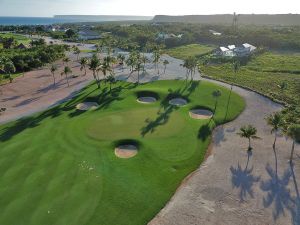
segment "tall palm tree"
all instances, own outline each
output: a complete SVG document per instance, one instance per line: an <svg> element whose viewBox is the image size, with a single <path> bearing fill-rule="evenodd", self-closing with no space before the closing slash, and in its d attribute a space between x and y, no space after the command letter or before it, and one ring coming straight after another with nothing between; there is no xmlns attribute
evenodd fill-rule
<svg viewBox="0 0 300 225"><path fill-rule="evenodd" d="M300 124L294 124L290 126L289 127L287 131L287 135L292 139L292 147L290 157L290 163L292 163L293 159L294 151L295 147L295 143L300 143Z"/></svg>
<svg viewBox="0 0 300 225"><path fill-rule="evenodd" d="M99 69L101 63L96 54L94 54L91 59L89 65L89 69L93 71L93 76L97 84L98 88L100 88L100 80L98 76L98 73L97 73Z"/></svg>
<svg viewBox="0 0 300 225"><path fill-rule="evenodd" d="M77 62L79 60L79 56L81 52L79 48L76 46L73 47L73 52L77 57Z"/></svg>
<svg viewBox="0 0 300 225"><path fill-rule="evenodd" d="M159 49L157 49L153 51L153 62L155 66L155 69L157 70L158 76L160 72L159 71L159 66L158 66L160 58L161 58L161 54Z"/></svg>
<svg viewBox="0 0 300 225"><path fill-rule="evenodd" d="M248 126L243 126L240 128L240 132L237 133L240 137L245 138L247 138L249 143L248 150L249 151L253 150L252 149L251 144L251 139L260 139L258 138L260 137L256 136L257 130L254 126L250 125L246 125Z"/></svg>
<svg viewBox="0 0 300 225"><path fill-rule="evenodd" d="M217 90L213 91L212 95L215 99L214 116L217 108L218 100L219 98L222 94L220 90Z"/></svg>
<svg viewBox="0 0 300 225"><path fill-rule="evenodd" d="M276 112L276 113L270 115L266 118L267 124L271 126L272 127L271 132L272 135L274 133L275 136L273 144L273 149L275 149L276 142L277 138L277 134L282 124L283 120L282 114L280 112Z"/></svg>
<svg viewBox="0 0 300 225"><path fill-rule="evenodd" d="M64 57L63 60L63 64L68 66L69 61L70 63L70 58L68 57Z"/></svg>
<svg viewBox="0 0 300 225"><path fill-rule="evenodd" d="M167 66L169 63L169 61L165 59L163 62L164 68L164 74L165 74Z"/></svg>
<svg viewBox="0 0 300 225"><path fill-rule="evenodd" d="M88 63L88 59L85 57L84 57L80 59L80 67L81 65L80 69L81 71L84 70L84 77L87 73L86 67Z"/></svg>
<svg viewBox="0 0 300 225"><path fill-rule="evenodd" d="M69 81L68 74L72 73L72 70L69 68L71 67L65 66L63 72L62 71L61 75L65 75L66 77L67 83L69 88Z"/></svg>
<svg viewBox="0 0 300 225"><path fill-rule="evenodd" d="M109 81L110 87L110 93L111 91L112 87L111 89L112 83L113 85L116 81L115 77L111 74L111 76L110 74L107 78L108 83Z"/></svg>
<svg viewBox="0 0 300 225"><path fill-rule="evenodd" d="M122 71L124 71L124 63L126 59L125 55L121 54L118 54L117 58L119 62L119 65L123 66L122 67Z"/></svg>
<svg viewBox="0 0 300 225"><path fill-rule="evenodd" d="M53 79L53 84L55 87L56 84L55 73L58 69L59 68L55 65L53 63L50 68L50 71L52 75Z"/></svg>

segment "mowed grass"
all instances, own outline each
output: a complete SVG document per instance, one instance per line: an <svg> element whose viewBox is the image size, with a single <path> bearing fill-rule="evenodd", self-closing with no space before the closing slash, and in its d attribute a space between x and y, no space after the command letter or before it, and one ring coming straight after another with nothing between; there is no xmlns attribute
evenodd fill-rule
<svg viewBox="0 0 300 225"><path fill-rule="evenodd" d="M82 225L113 225L138 225L145 224L154 217L170 198L184 177L197 168L203 160L210 139L211 129L216 125L234 119L243 110L245 103L241 97L233 92L225 121L229 90L207 82L159 81L142 85L119 82L113 86L113 90L109 92L108 83L99 90L94 83L82 91L72 100L42 113L14 122L0 126L0 224L19 225L59 225L63 224ZM216 88L222 92L215 115L214 120L195 120L190 118L188 114L189 109L198 106L214 109L215 101L211 94ZM119 159L114 154L114 149L118 141L130 138L139 143L139 154L132 159ZM137 93L141 91L151 91L158 94L160 100L153 104L141 104L136 101ZM97 110L85 112L77 111L74 106L83 101L97 101L101 105ZM168 98L170 94L186 98L190 102L184 107L169 107Z"/></svg>
<svg viewBox="0 0 300 225"><path fill-rule="evenodd" d="M0 39L3 38L8 38L12 37L16 39L14 40L16 40L18 44L21 44L22 43L26 45L30 44L31 41L32 40L24 36L19 34L7 33L0 33ZM2 47L2 43L0 43L0 50Z"/></svg>
<svg viewBox="0 0 300 225"><path fill-rule="evenodd" d="M201 66L201 70L208 76L213 78L240 85L255 90L272 98L286 103L295 104L300 104L300 63L300 54L282 54L269 52L258 56L249 62L246 66L242 66L236 76L233 72L232 66L230 63L215 65ZM278 86L284 82L288 85L285 90L281 90Z"/></svg>
<svg viewBox="0 0 300 225"><path fill-rule="evenodd" d="M200 56L204 54L206 54L210 52L217 47L211 45L195 44L189 44L191 45L186 45L169 49L165 52L169 55L176 58L181 59L185 59L191 56L196 56L194 57Z"/></svg>

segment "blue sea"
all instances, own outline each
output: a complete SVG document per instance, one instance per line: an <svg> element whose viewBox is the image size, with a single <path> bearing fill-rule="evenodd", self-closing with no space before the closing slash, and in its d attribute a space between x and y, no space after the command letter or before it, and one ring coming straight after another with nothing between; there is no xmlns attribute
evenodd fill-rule
<svg viewBox="0 0 300 225"><path fill-rule="evenodd" d="M94 22L115 21L138 20L149 20L153 18L149 16L122 16L106 15L100 16L102 15L98 16L65 16L43 17L0 17L0 25L48 25L62 23L88 22Z"/></svg>
<svg viewBox="0 0 300 225"><path fill-rule="evenodd" d="M64 23L81 22L77 20L63 18L47 17L0 17L0 25L47 25L60 23Z"/></svg>

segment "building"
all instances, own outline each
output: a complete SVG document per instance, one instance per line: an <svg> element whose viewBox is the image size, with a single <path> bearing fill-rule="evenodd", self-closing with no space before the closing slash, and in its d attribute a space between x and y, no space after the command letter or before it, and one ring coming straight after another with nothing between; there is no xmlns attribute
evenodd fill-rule
<svg viewBox="0 0 300 225"><path fill-rule="evenodd" d="M218 48L214 50L214 54L217 56L228 57L236 57L234 56L242 57L247 56L253 53L256 49L256 47L250 44L246 43L244 43L244 44L238 47L237 47L234 45L228 45L227 47L223 47L223 46Z"/></svg>
<svg viewBox="0 0 300 225"><path fill-rule="evenodd" d="M223 34L221 33L213 30L209 30L210 33L216 36L221 36Z"/></svg>
<svg viewBox="0 0 300 225"><path fill-rule="evenodd" d="M94 31L90 30L82 30L78 32L78 39L81 40L91 40L100 39L101 37L102 36L98 33Z"/></svg>

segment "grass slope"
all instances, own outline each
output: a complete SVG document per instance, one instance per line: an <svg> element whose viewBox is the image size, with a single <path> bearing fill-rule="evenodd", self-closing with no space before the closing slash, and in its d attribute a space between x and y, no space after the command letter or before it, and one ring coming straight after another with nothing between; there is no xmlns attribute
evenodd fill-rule
<svg viewBox="0 0 300 225"><path fill-rule="evenodd" d="M165 52L168 54L173 57L180 59L185 59L189 57L190 56L200 56L204 54L206 54L212 51L215 47L210 45L190 44L191 45L186 45L169 49Z"/></svg>
<svg viewBox="0 0 300 225"><path fill-rule="evenodd" d="M270 97L284 102L296 104L300 102L300 73L300 54L282 54L269 52L256 57L245 66L242 67L236 76L233 72L232 66L230 63L215 65L202 66L201 69L205 74L213 78L223 80L227 82L232 82L239 85L253 89ZM287 82L287 90L282 90L277 86L284 82Z"/></svg>
<svg viewBox="0 0 300 225"><path fill-rule="evenodd" d="M0 38L8 38L12 37L16 39L14 40L16 40L18 44L21 44L22 43L26 45L30 44L31 41L32 40L22 35L9 33L0 33ZM0 42L0 49L2 48L2 44Z"/></svg>
<svg viewBox="0 0 300 225"><path fill-rule="evenodd" d="M102 86L102 90L97 89L95 84L88 86L75 99L44 112L0 127L0 224L21 225L59 225L63 224L82 225L113 225L137 225L146 224L168 201L184 177L197 168L203 160L210 138L211 129L217 124L223 123L227 107L229 90L208 82L159 81L138 86L119 81L109 93L108 86ZM215 118L210 122L191 119L188 115L189 109L199 105L213 109L215 101L211 94L217 88L223 93L218 102ZM135 139L139 144L139 152L137 156L127 160L117 158L114 154L114 148L117 142L126 138ZM233 119L243 110L245 104L242 98L233 92L228 109L226 122ZM136 103L137 92L146 90L156 92L159 96L159 101L148 105ZM183 96L189 100L189 105L180 108L168 106L168 98L170 94ZM95 101L99 102L100 108L94 111L81 112L74 109L77 104L83 101Z"/></svg>

